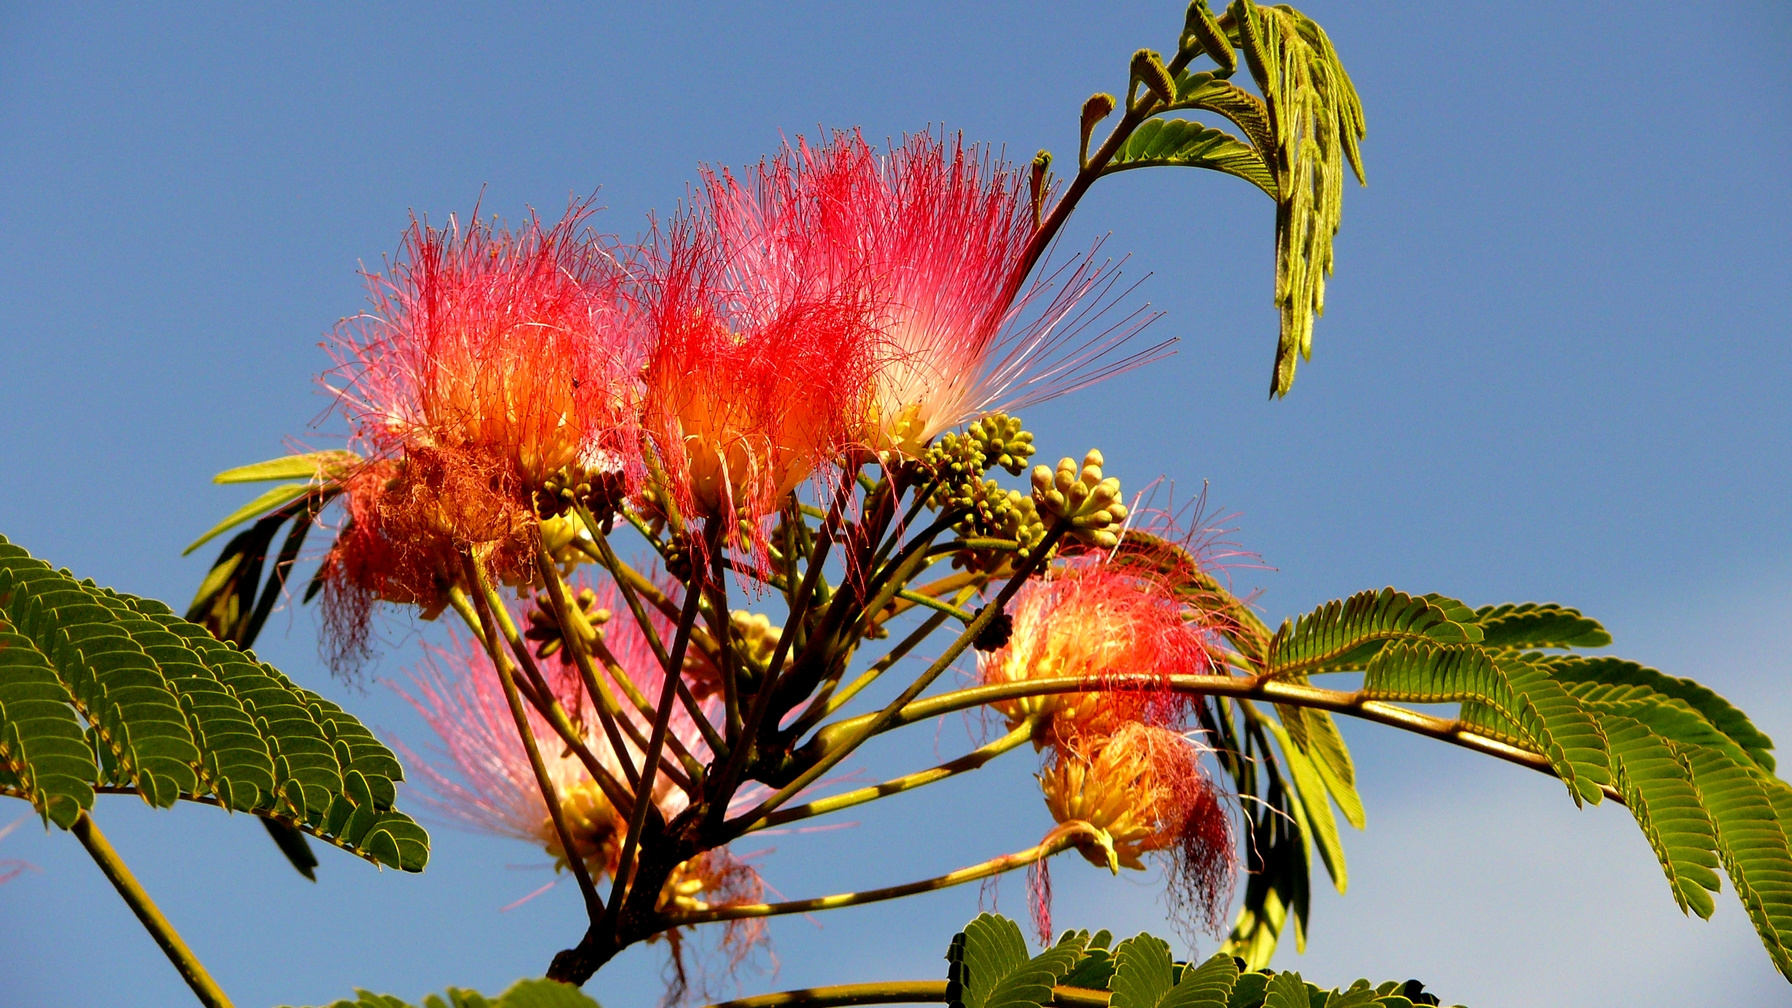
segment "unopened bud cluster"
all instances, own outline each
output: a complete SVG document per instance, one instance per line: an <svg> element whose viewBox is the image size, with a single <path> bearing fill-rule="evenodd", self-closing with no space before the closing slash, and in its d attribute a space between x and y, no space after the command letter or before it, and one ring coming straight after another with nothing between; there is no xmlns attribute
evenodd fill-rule
<svg viewBox="0 0 1792 1008"><path fill-rule="evenodd" d="M1103 455L1092 448L1085 456L1080 470L1073 459L1066 457L1061 460L1055 472L1043 465L1035 466L1032 473L1033 498L1040 513L1064 521L1068 526L1070 536L1093 547L1110 548L1118 544L1118 532L1129 510L1120 500L1121 488L1117 477L1102 476Z"/></svg>
<svg viewBox="0 0 1792 1008"><path fill-rule="evenodd" d="M538 642L536 657L545 659L560 653L562 661L570 661L570 655L564 653L565 631L550 597L545 591L535 595L535 605L526 612L525 617L529 625L523 635L525 639ZM602 634L597 628L611 619L612 613L609 609L598 607L596 594L591 588L582 588L571 600L578 610L573 619L586 645Z"/></svg>

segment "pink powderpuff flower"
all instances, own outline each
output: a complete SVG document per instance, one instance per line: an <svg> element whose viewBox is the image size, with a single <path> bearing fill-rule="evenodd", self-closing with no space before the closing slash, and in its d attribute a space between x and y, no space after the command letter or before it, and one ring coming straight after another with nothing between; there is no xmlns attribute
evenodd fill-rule
<svg viewBox="0 0 1792 1008"><path fill-rule="evenodd" d="M1186 697L1148 685L1175 675L1208 674L1214 667L1212 630L1201 620L1191 618L1171 583L1137 568L1109 562L1105 554L1076 558L1023 587L1008 605L1013 629L1005 646L979 655L979 679L990 685L1045 678L1074 677L1090 681L1091 692L1043 694L992 703L1014 729L1030 718L1044 719L1038 746L1071 744L1079 737L1110 734L1131 721L1178 728L1190 711ZM1135 681L1115 689L1116 680L1130 675Z"/></svg>
<svg viewBox="0 0 1792 1008"><path fill-rule="evenodd" d="M885 155L873 151L857 132L837 132L826 146L788 145L773 162L759 166L755 187L742 188L726 173L706 180L720 233L747 270L780 282L787 294L816 283L864 289L883 337L860 439L868 448L914 456L939 433L997 410L1023 408L1159 356L1163 345L1103 366L1102 360L1152 318L1138 311L1080 344L1077 337L1106 310L1099 303L1114 281L1085 258L1048 298L1049 280L1021 293L1036 224L1023 174L959 138L916 134ZM1047 303L1029 316L1028 308L1042 299Z"/></svg>
<svg viewBox="0 0 1792 1008"><path fill-rule="evenodd" d="M533 216L515 231L474 219L464 226L454 217L440 230L414 220L399 255L385 274L368 274L372 310L341 323L332 350L350 381L338 391L342 408L376 456L403 461L404 492L387 505L402 501L462 544L501 540L514 534L512 516L533 511L545 480L566 468L638 475L638 372L646 344L628 292L628 272L613 248L584 228L590 204L576 202L552 229Z"/></svg>
<svg viewBox="0 0 1792 1008"><path fill-rule="evenodd" d="M579 857L595 877L615 876L627 828L625 819L546 720L530 707L527 717L559 799L574 850L566 851L552 822L498 678L483 650L457 638L450 648L435 648L411 678L413 693L400 689L439 737L445 762L433 764L406 753L433 795L425 800L449 820L474 830L523 840L543 848L562 869L571 855ZM660 909L688 911L763 900L764 885L756 870L719 847L680 865L659 896ZM564 668L548 683L577 724L584 725L584 743L614 778L625 779L620 759L598 723L594 705L573 670ZM640 693L657 699L664 679L639 629L624 619L607 624L605 641ZM738 920L726 923L719 946L731 969L768 941L763 920ZM674 708L670 731L701 763L713 758L696 724L681 706ZM689 806L689 795L665 775L658 774L651 797L663 817L672 819ZM686 978L683 936L666 934L677 990ZM650 723L624 701L624 714L647 736ZM754 790L736 797L741 810L764 797ZM638 768L644 755L631 744L624 755ZM706 703L705 714L720 715L719 700ZM613 679L607 683L613 694L622 695ZM600 598L599 607L609 608L614 599Z"/></svg>
<svg viewBox="0 0 1792 1008"><path fill-rule="evenodd" d="M761 272L717 234L720 226L710 204L700 203L676 219L656 245L648 301L654 346L644 371L644 422L662 463L672 501L686 515L724 522L730 545L740 544L736 517L753 522L777 510L785 496L812 478L823 477L849 444L857 417L863 414L877 332L862 289L829 286L813 276ZM755 541L755 554L764 554L764 542Z"/></svg>

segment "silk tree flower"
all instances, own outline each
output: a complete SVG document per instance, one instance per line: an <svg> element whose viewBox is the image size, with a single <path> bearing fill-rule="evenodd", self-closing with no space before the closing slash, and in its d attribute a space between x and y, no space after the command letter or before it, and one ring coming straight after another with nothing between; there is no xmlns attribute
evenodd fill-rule
<svg viewBox="0 0 1792 1008"><path fill-rule="evenodd" d="M978 656L981 682L991 685L1035 679L1069 677L1089 680L1090 692L1045 694L1000 701L991 705L1006 718L1011 730L1031 718L1042 722L1036 745L1066 745L1080 737L1110 734L1129 722L1178 727L1189 709L1185 698L1149 684L1176 675L1207 674L1213 667L1211 632L1202 620L1190 618L1169 582L1134 568L1108 562L1106 554L1080 557L1021 588L1008 607L1013 629L1006 645ZM1124 676L1145 677L1145 683L1112 684Z"/></svg>
<svg viewBox="0 0 1792 1008"><path fill-rule="evenodd" d="M664 468L670 498L684 514L724 522L729 542L738 543L737 517L752 522L777 510L784 496L827 469L849 443L855 420L865 408L876 330L862 290L830 286L813 277L764 271L755 260L737 252L740 236L721 236L722 220L702 202L675 220L656 246L648 302L654 346L645 368L644 421Z"/></svg>
<svg viewBox="0 0 1792 1008"><path fill-rule="evenodd" d="M1106 310L1096 304L1077 315L1078 305L1101 301L1113 282L1086 259L1049 295L1051 283L1034 285L1022 295L1027 248L1036 230L1031 200L1023 174L961 139L917 134L886 154L874 152L857 132L836 132L827 145L813 148L800 139L758 170L753 187L741 187L726 172L706 180L721 232L752 271L781 281L786 297L816 283L865 289L883 338L860 439L868 448L914 456L939 433L997 410L1018 409L1142 363L1162 347L1101 366L1110 352L1150 319L1138 312L1080 344L1077 337Z"/></svg>
<svg viewBox="0 0 1792 1008"><path fill-rule="evenodd" d="M638 474L638 378L644 335L627 292L628 273L612 248L585 228L589 205L577 203L550 229L533 216L515 231L475 219L464 225L453 217L440 230L414 220L396 262L383 274L368 275L372 309L339 325L332 350L349 381L339 391L340 406L374 456L402 463L380 506L389 520L397 509L411 509L414 524L432 524L461 545L513 540L541 502L535 499L549 478L570 468Z"/></svg>
<svg viewBox="0 0 1792 1008"><path fill-rule="evenodd" d="M574 850L567 852L550 817L500 682L483 650L457 639L451 648L435 648L411 677L411 692L400 689L440 738L441 762L431 763L405 752L434 796L425 800L448 820L477 831L515 838L540 846L562 870L571 857L579 857L595 878L616 874L628 823L547 721L529 707L528 719L559 800ZM764 885L756 871L721 847L680 864L659 895L661 911L690 911L763 900ZM563 669L549 685L583 730L585 745L617 780L625 779L621 762L598 723L594 706L572 670ZM638 629L624 619L606 626L606 642L639 691L657 698L663 677ZM732 969L768 940L763 920L739 920L724 924L720 948ZM683 707L675 707L669 731L702 763L712 759L702 735ZM688 808L688 794L663 774L658 774L650 797L669 820ZM684 937L666 933L678 987L685 976ZM631 744L626 755L638 768L643 754ZM744 807L764 795L745 792L737 801ZM648 721L636 713L629 715L646 736Z"/></svg>
<svg viewBox="0 0 1792 1008"><path fill-rule="evenodd" d="M1237 864L1230 814L1220 791L1198 765L1203 748L1176 731L1129 721L1112 734L1080 737L1075 743L1055 750L1039 778L1049 812L1059 824L1081 822L1097 829L1100 839L1080 839L1076 848L1091 863L1117 872L1120 866L1143 871L1145 854L1165 859L1173 910L1215 933L1222 927Z"/></svg>

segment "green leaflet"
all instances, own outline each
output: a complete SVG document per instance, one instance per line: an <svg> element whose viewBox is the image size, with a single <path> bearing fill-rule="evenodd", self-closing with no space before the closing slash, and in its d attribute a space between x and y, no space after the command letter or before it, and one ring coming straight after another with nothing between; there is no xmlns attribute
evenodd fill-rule
<svg viewBox="0 0 1792 1008"><path fill-rule="evenodd" d="M1333 240L1341 220L1344 163L1349 163L1360 184L1364 178L1357 144L1365 133L1361 103L1324 31L1306 16L1286 6L1262 7L1248 0L1235 0L1229 9L1233 35L1266 102L1276 143L1265 151L1275 171L1278 197L1276 303L1282 315L1270 395L1285 395L1292 384L1298 359L1310 357L1313 322L1324 308L1324 279L1333 266Z"/></svg>
<svg viewBox="0 0 1792 1008"><path fill-rule="evenodd" d="M1291 783L1298 799L1297 816L1302 833L1318 848L1321 858L1340 895L1347 889L1347 870L1338 829L1331 807L1326 786L1313 760L1291 742L1287 732L1279 726L1267 723L1282 748L1283 758L1290 772Z"/></svg>
<svg viewBox="0 0 1792 1008"><path fill-rule="evenodd" d="M1266 672L1274 678L1291 678L1363 668L1365 663L1389 641L1424 641L1443 643L1471 642L1479 639L1478 629L1451 621L1442 607L1427 599L1414 597L1390 588L1362 591L1347 599L1328 602L1307 615L1283 623L1270 643Z"/></svg>
<svg viewBox="0 0 1792 1008"><path fill-rule="evenodd" d="M1364 672L1363 695L1370 698L1423 703L1473 703L1478 711L1496 714L1499 722L1515 730L1524 746L1545 755L1577 801L1601 801L1601 785L1612 783L1603 737L1591 715L1541 668L1513 655L1490 656L1474 644L1440 645L1397 642L1375 655Z"/></svg>
<svg viewBox="0 0 1792 1008"><path fill-rule="evenodd" d="M1144 932L1120 943L1115 950L1116 969L1110 985L1111 997L1110 1008L1157 1008L1174 985L1170 948L1164 940Z"/></svg>
<svg viewBox="0 0 1792 1008"><path fill-rule="evenodd" d="M223 471L213 477L213 483L228 484L286 479L323 480L330 479L364 460L358 454L344 450L328 450L317 452L285 456Z"/></svg>
<svg viewBox="0 0 1792 1008"><path fill-rule="evenodd" d="M47 820L66 826L93 801L94 787L133 793L162 808L184 797L284 821L363 857L402 870L420 871L428 859L428 834L393 806L402 770L394 755L351 715L153 601L118 593L56 571L0 536L0 789L32 802Z"/></svg>
<svg viewBox="0 0 1792 1008"><path fill-rule="evenodd" d="M985 913L973 919L954 939L947 953L950 1006L954 1008L984 1008L991 993L1003 979L1025 965L1029 958L1025 939L1017 925L1007 918Z"/></svg>
<svg viewBox="0 0 1792 1008"><path fill-rule="evenodd" d="M311 483L288 483L271 488L227 516L183 550L182 555L187 555L215 537L243 522L279 509L312 493L316 487Z"/></svg>
<svg viewBox="0 0 1792 1008"><path fill-rule="evenodd" d="M1252 183L1274 198L1275 180L1268 165L1256 148L1224 132L1184 119L1149 119L1136 129L1102 170L1103 175L1137 168L1174 166L1204 168L1228 173Z"/></svg>
<svg viewBox="0 0 1792 1008"><path fill-rule="evenodd" d="M1176 986L1165 999L1160 1008L1226 1008L1240 974L1235 960L1230 955L1216 954L1197 967L1185 969Z"/></svg>
<svg viewBox="0 0 1792 1008"><path fill-rule="evenodd" d="M1792 853L1782 823L1760 771L1709 749L1693 749L1686 754L1694 786L1717 831L1719 852L1728 874L1769 953L1782 974L1792 980Z"/></svg>
<svg viewBox="0 0 1792 1008"><path fill-rule="evenodd" d="M1098 990L1107 990L1115 970L1115 962L1108 946L1112 940L1112 934L1104 929L1085 940L1083 952L1069 973L1064 976L1059 985ZM1080 937L1087 932L1073 932Z"/></svg>
<svg viewBox="0 0 1792 1008"><path fill-rule="evenodd" d="M81 810L91 807L97 764L72 706L73 700L47 660L30 640L8 629L0 629L0 788L11 789L33 804L43 817L66 829L71 826Z"/></svg>
<svg viewBox="0 0 1792 1008"><path fill-rule="evenodd" d="M1325 1006L1329 1008L1366 1008L1371 1005L1410 1008L1425 986L1416 980L1384 982L1376 986L1359 979L1347 988L1322 989L1295 974L1263 969L1243 973L1232 955L1223 951L1198 964L1173 961L1167 941L1144 932L1108 950L1111 935L1105 929L1091 937L1087 931L1065 931L1054 946L1028 961L1020 927L1007 918L985 912L971 922L952 940L945 994L950 1005L968 1004L967 986L985 988L983 1005L995 1004L995 992L1006 984L1016 991L1025 985L1016 978L1035 970L1038 974L1025 998L1007 1003L1039 1006L1053 995L1047 977L1058 977L1057 986L1109 992L1109 1008L1268 1008L1272 1005ZM1000 969L1003 980L991 980Z"/></svg>
<svg viewBox="0 0 1792 1008"><path fill-rule="evenodd" d="M1647 725L1621 714L1602 714L1599 718L1610 746L1617 786L1662 865L1681 910L1708 920L1715 907L1711 894L1719 890L1716 832L1693 784L1690 769L1674 745L1654 734Z"/></svg>
<svg viewBox="0 0 1792 1008"><path fill-rule="evenodd" d="M450 987L441 995L431 994L422 999L421 1008L599 1008L598 1003L574 986L545 978L519 980L495 998L488 998L474 991ZM356 989L356 999L335 1001L321 1008L420 1008L399 998Z"/></svg>
<svg viewBox="0 0 1792 1008"><path fill-rule="evenodd" d="M1490 650L1505 649L1602 647L1612 644L1611 636L1598 622L1581 614L1578 610L1549 603L1506 604L1485 607L1473 611L1472 618L1482 631L1484 647Z"/></svg>
<svg viewBox="0 0 1792 1008"><path fill-rule="evenodd" d="M1298 972L1284 971L1271 978L1267 986L1262 1008L1310 1008L1311 1000L1308 989L1309 985L1305 983Z"/></svg>
<svg viewBox="0 0 1792 1008"><path fill-rule="evenodd" d="M1604 699L1621 699L1646 693L1660 694L1683 702L1744 750L1752 761L1768 772L1775 770L1771 739L1757 729L1746 715L1712 690L1688 679L1670 676L1637 663L1614 657L1550 656L1540 659L1547 663L1552 676L1578 695L1590 696L1596 693ZM1631 687L1628 692L1617 687Z"/></svg>

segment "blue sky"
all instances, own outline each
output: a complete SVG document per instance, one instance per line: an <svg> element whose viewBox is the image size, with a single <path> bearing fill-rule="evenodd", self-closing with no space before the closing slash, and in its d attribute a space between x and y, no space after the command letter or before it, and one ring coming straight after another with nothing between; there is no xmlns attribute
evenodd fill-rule
<svg viewBox="0 0 1792 1008"><path fill-rule="evenodd" d="M1069 246L1105 239L1162 318L1150 335L1180 340L1176 357L1029 413L1046 455L1100 447L1129 486L1168 474L1185 494L1203 485L1268 567L1233 572L1272 621L1358 589L1388 584L1480 601L1553 600L1581 606L1612 628L1618 652L1715 685L1779 739L1792 738L1792 707L1779 687L1792 671L1792 348L1786 311L1792 195L1792 13L1776 3L1702 5L1644 18L1629 5L1314 3L1366 104L1368 189L1348 191L1327 313L1289 399L1264 401L1274 334L1270 203L1244 183L1210 173L1141 172L1103 182L1072 219ZM683 196L700 163L741 165L818 126L860 126L874 139L943 125L1027 159L1040 146L1071 156L1077 106L1092 90L1119 90L1132 49L1172 44L1177 4L952 4L360 8L10 6L0 21L0 402L0 533L83 576L181 605L210 560L177 552L243 495L206 482L218 469L279 454L289 437L327 445L319 338L364 303L357 267L392 252L410 213L558 211L570 196L599 190L600 226L629 237ZM1345 725L1363 776L1370 829L1350 836L1351 893L1317 900L1308 954L1277 960L1327 984L1363 975L1415 977L1468 1004L1783 1003L1786 994L1729 893L1711 923L1681 920L1641 837L1618 808L1575 811L1557 782L1368 725ZM547 879L540 852L439 828L430 871L403 877L327 852L315 887L286 869L253 822L196 806L166 813L110 798L96 817L239 1005L324 1002L360 985L412 997L450 983L493 989L542 967L579 933L577 895L564 885L514 911L497 910ZM41 868L0 888L0 1004L181 1004L180 981L71 838L24 825L0 849ZM764 872L789 897L925 876L1033 842L1046 824L1024 756L976 778L886 803L849 831L777 838ZM978 900L971 890L775 926L781 974L745 977L747 992L861 979L943 976L939 954ZM312 613L273 619L261 653L398 738L421 740L415 718L378 683L361 693L330 681L317 657ZM1055 874L1063 925L1163 929L1153 879L1116 880L1066 860ZM587 988L610 1008L653 1003L660 951L628 952ZM917 767L965 744L953 722L866 757L871 770ZM416 655L414 627L397 621L376 675L397 675ZM1011 881L997 904L1018 915L1023 889Z"/></svg>

